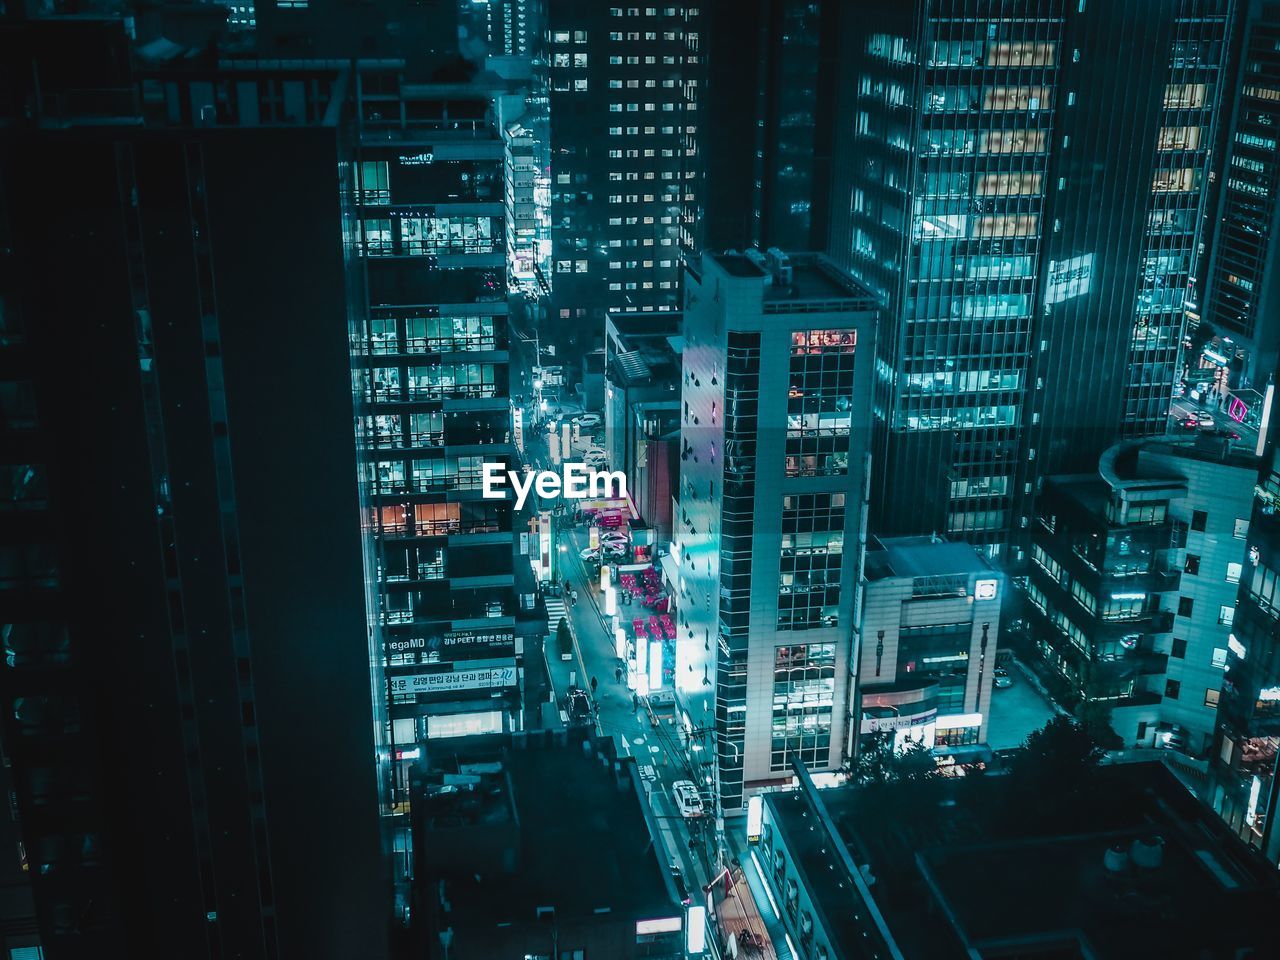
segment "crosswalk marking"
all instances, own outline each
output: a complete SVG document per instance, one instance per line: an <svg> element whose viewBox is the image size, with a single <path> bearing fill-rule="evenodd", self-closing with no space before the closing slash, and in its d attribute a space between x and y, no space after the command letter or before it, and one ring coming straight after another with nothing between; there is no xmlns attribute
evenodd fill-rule
<svg viewBox="0 0 1280 960"><path fill-rule="evenodd" d="M562 618L568 620L567 610L562 598L552 595L546 595L545 600L548 616L548 632L546 649L549 657L561 659L565 659L563 653L555 643L558 625Z"/></svg>

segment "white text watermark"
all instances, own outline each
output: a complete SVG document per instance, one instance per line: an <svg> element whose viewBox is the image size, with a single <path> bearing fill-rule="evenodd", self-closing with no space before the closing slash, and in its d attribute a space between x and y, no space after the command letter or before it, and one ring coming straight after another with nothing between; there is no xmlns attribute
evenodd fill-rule
<svg viewBox="0 0 1280 960"><path fill-rule="evenodd" d="M503 463L487 463L482 466L483 485L482 492L484 499L505 499L508 486L516 492L516 510L523 509L531 489L544 499L626 498L627 494L626 476L620 471L601 471L589 468L584 463L564 463L560 474L554 471L535 470L524 473L508 470Z"/></svg>

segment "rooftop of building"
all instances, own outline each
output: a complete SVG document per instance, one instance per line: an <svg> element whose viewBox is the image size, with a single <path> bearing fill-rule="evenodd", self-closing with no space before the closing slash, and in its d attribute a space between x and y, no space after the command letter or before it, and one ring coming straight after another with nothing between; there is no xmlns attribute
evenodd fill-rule
<svg viewBox="0 0 1280 960"><path fill-rule="evenodd" d="M1016 785L1010 776L971 777L866 789L842 788L820 791L821 800L854 864L868 866L875 906L904 956L946 960L1011 954L1098 958L1236 956L1235 949L1267 943L1278 885L1273 871L1249 851L1157 761L1100 767L1078 807L1066 806L1070 822L1048 815L1008 816ZM870 912L857 902L851 878L830 849L830 837L803 791L768 795L768 802L840 956L867 957L862 929ZM1157 837L1164 841L1161 866L1112 871L1103 864L1108 850Z"/></svg>
<svg viewBox="0 0 1280 960"><path fill-rule="evenodd" d="M1186 495L1187 477L1176 467L1163 467L1153 463L1148 454L1219 465L1244 471L1246 475L1252 475L1259 468L1260 460L1252 451L1235 446L1225 437L1201 435L1184 440L1167 438L1119 443L1107 449L1100 457L1098 472L1090 474L1055 475L1049 478L1052 486L1090 512L1099 512L1105 509L1118 489L1131 499L1153 499L1166 494L1171 497Z"/></svg>
<svg viewBox="0 0 1280 960"><path fill-rule="evenodd" d="M731 251L706 255L728 275L735 278L764 280L763 295L766 312L785 312L788 303L841 302L840 308L874 310L877 306L874 296L847 273L841 270L823 254L811 252L785 252L772 248L766 252L751 250L745 252ZM690 262L690 268L700 275L700 268L696 262Z"/></svg>
<svg viewBox="0 0 1280 960"><path fill-rule="evenodd" d="M425 775L415 783L415 817L423 828L421 884L434 892L441 877L445 877L450 925L459 928L536 921L539 909L552 907L559 919L581 919L604 914L626 917L671 916L677 914L664 870L658 860L631 758L616 758L609 742L555 743L506 749L500 756L456 766L456 775ZM469 789L445 791L442 776L479 778ZM517 846L496 856L485 845L500 845L504 836Z"/></svg>
<svg viewBox="0 0 1280 960"><path fill-rule="evenodd" d="M673 311L648 313L609 313L608 335L611 351L607 360L606 373L612 381L624 387L656 383L668 384L674 389L679 382L680 372L679 352L682 348L680 337L682 313Z"/></svg>
<svg viewBox="0 0 1280 960"><path fill-rule="evenodd" d="M990 573L992 568L971 544L960 542L952 542L936 536L916 536L891 538L871 538L866 555L865 574L867 580L928 577L975 573Z"/></svg>

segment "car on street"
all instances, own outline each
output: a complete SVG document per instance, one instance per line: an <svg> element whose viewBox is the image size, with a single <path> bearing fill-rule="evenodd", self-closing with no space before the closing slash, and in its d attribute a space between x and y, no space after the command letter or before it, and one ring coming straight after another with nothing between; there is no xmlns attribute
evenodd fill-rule
<svg viewBox="0 0 1280 960"><path fill-rule="evenodd" d="M694 818L702 816L705 811L705 806L695 784L688 780L681 780L673 783L671 789L673 799L682 817L687 818Z"/></svg>
<svg viewBox="0 0 1280 960"><path fill-rule="evenodd" d="M1212 417L1202 415L1198 419L1198 429L1202 431L1212 431L1216 430L1216 424Z"/></svg>
<svg viewBox="0 0 1280 960"><path fill-rule="evenodd" d="M629 539L627 535L615 530L607 530L600 533L599 538L601 544L616 544L624 547L628 545Z"/></svg>
<svg viewBox="0 0 1280 960"><path fill-rule="evenodd" d="M1191 416L1182 420L1181 423L1182 428L1186 430L1192 431L1197 429L1199 422L1199 418L1195 416Z"/></svg>
<svg viewBox="0 0 1280 960"><path fill-rule="evenodd" d="M1013 686L1013 680L1012 676L1006 668L998 667L993 672L994 686L999 689L1007 688Z"/></svg>
<svg viewBox="0 0 1280 960"><path fill-rule="evenodd" d="M592 706L586 690L574 686L567 693L565 703L565 711L568 715L570 727L592 726L594 723Z"/></svg>
<svg viewBox="0 0 1280 960"><path fill-rule="evenodd" d="M588 547L583 549L579 552L579 559L585 562L594 561L599 561L600 557L600 550L597 548L592 548Z"/></svg>
<svg viewBox="0 0 1280 960"><path fill-rule="evenodd" d="M608 453L602 448L593 446L585 450L583 454L583 460L589 467L598 468L607 464L608 460Z"/></svg>
<svg viewBox="0 0 1280 960"><path fill-rule="evenodd" d="M575 419L575 421L581 431L589 431L594 430L602 424L602 419L598 414L590 413L585 413Z"/></svg>
<svg viewBox="0 0 1280 960"><path fill-rule="evenodd" d="M686 906L690 904L692 899L686 882L682 870L678 864L672 863L670 868L673 881L681 904Z"/></svg>

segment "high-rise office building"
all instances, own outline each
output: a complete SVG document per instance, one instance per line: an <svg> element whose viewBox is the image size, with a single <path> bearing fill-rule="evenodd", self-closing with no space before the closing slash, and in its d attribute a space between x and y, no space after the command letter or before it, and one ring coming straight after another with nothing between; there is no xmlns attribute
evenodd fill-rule
<svg viewBox="0 0 1280 960"><path fill-rule="evenodd" d="M726 813L740 813L748 790L787 780L795 758L817 771L837 770L841 765L864 547L876 309L874 298L821 256L704 254L687 266L678 504L674 540L679 567L676 603L675 688L695 729L714 735L720 793Z"/></svg>
<svg viewBox="0 0 1280 960"><path fill-rule="evenodd" d="M941 532L982 545L995 558L1023 539L1039 475L1086 469L1115 437L1163 434L1179 360L1185 301L1197 257L1211 144L1221 91L1231 0L963 2L922 0L895 6L876 19L850 15L841 30L847 67L838 114L831 253L886 304L877 389L879 529L888 534Z"/></svg>
<svg viewBox="0 0 1280 960"><path fill-rule="evenodd" d="M496 123L491 92L470 85L410 84L399 71L369 69L361 75L363 95L356 165L358 255L366 279L368 323L352 340L358 395L364 402L359 423L363 483L371 501L369 524L376 534L379 611L390 682L392 761L413 760L425 739L508 733L523 728L522 671L526 643L536 645L545 629L529 563L518 563L512 499L484 499L481 466L489 462L517 468L509 387L507 261L504 195L504 144ZM403 796L407 771L396 762L396 796Z"/></svg>
<svg viewBox="0 0 1280 960"><path fill-rule="evenodd" d="M605 311L651 311L679 308L680 253L693 247L697 188L698 101L701 64L698 8L684 3L642 7L612 7L595 0L549 0L551 99L551 206L553 271L550 322L542 339L588 348L602 338Z"/></svg>
<svg viewBox="0 0 1280 960"><path fill-rule="evenodd" d="M80 19L0 26L1 317L0 629L6 654L0 673L5 761L21 844L4 852L22 858L35 895L39 943L2 931L5 956L39 945L47 957L325 958L386 956L391 897L379 835L373 688L381 689L368 631L347 332L349 298L336 176L345 153L337 122L352 77L344 65L178 69L133 76L122 22Z"/></svg>
<svg viewBox="0 0 1280 960"><path fill-rule="evenodd" d="M1228 132L1208 278L1204 298L1203 318L1217 338L1201 361L1212 370L1223 364L1231 369L1231 387L1262 394L1280 363L1280 254L1277 192L1280 188L1280 152L1277 148L1280 123L1280 4L1252 1L1247 6L1244 43L1233 88L1234 107Z"/></svg>
<svg viewBox="0 0 1280 960"><path fill-rule="evenodd" d="M830 207L831 114L835 102L837 35L833 29L838 3L825 0L753 0L745 3L708 4L702 9L707 63L701 109L703 133L699 147L705 169L715 174L704 179L699 200L702 244L709 250L775 246L787 250L822 250L826 249Z"/></svg>

